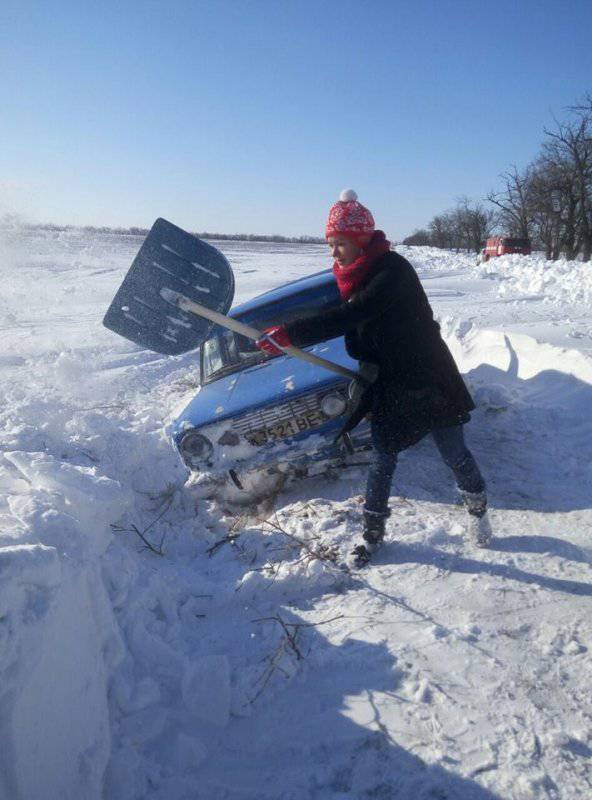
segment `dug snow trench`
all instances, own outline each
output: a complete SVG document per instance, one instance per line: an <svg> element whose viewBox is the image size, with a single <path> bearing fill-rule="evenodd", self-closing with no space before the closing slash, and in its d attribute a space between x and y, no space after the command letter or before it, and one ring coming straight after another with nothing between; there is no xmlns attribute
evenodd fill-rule
<svg viewBox="0 0 592 800"><path fill-rule="evenodd" d="M488 480L496 539L490 551L474 550L464 539L464 511L456 504L451 479L428 440L402 455L391 502L388 542L371 567L354 575L337 568L360 530L364 468L302 480L284 488L270 506L229 507L184 485L184 473L163 432L158 412L180 396L187 371L157 379L134 413L120 406L79 408L14 400L14 424L5 441L2 479L6 494L0 562L2 705L1 797L12 800L50 800L54 798L282 800L364 798L580 798L590 796L592 743L590 582L592 361L578 352L541 345L530 337L457 325L449 319L443 329L479 405L467 434ZM75 359L58 368L82 375L85 366ZM143 366L159 376L159 363Z"/></svg>

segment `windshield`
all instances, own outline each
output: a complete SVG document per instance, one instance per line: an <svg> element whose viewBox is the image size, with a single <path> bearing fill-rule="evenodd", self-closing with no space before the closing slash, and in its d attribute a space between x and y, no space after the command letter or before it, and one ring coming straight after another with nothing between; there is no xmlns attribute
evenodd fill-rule
<svg viewBox="0 0 592 800"><path fill-rule="evenodd" d="M523 248L525 249L530 247L530 242L528 239L510 238L503 238L503 245L507 247L514 248Z"/></svg>
<svg viewBox="0 0 592 800"><path fill-rule="evenodd" d="M228 330L224 330L205 342L202 347L201 365L202 369L202 383L206 383L230 373L240 371L244 368L267 361L271 356L255 347L255 342L246 337ZM281 319L274 317L250 322L256 329L261 330L315 313L322 308L326 308L338 304L338 300L334 303L324 302L315 307L314 301L309 299L305 310L301 305L282 312Z"/></svg>
<svg viewBox="0 0 592 800"><path fill-rule="evenodd" d="M243 336L228 330L204 342L202 361L203 379L205 383L218 373L224 373L239 370L243 364L254 364L267 360L268 356L255 346L255 342Z"/></svg>

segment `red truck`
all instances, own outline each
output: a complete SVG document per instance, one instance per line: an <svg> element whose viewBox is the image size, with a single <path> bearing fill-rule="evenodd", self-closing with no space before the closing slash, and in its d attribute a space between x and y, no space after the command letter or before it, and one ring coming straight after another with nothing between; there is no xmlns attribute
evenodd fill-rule
<svg viewBox="0 0 592 800"><path fill-rule="evenodd" d="M481 252L479 260L482 262L487 261L491 258L508 254L516 254L531 255L531 244L529 239L503 236L496 236L487 239L485 248Z"/></svg>

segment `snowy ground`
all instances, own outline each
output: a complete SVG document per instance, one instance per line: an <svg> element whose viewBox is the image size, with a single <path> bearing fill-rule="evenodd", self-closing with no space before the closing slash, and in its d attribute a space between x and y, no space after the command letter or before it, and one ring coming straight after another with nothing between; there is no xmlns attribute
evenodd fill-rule
<svg viewBox="0 0 592 800"><path fill-rule="evenodd" d="M455 503L452 482L429 440L402 455L394 489L388 543L372 567L352 576L335 567L326 554L347 552L359 531L364 468L286 485L267 505L238 507L219 498L207 500L191 487L162 430L174 409L194 392L197 376L194 357L165 358L138 350L101 327L102 316L141 242L135 237L10 231L0 234L2 349L0 353L0 670L0 800L140 800L341 800L351 798L519 800L592 797L591 614L592 383L591 266L508 257L477 267L472 257L423 248L401 249L417 268L478 405L467 435L488 479L496 539L490 551L473 550L464 539L464 513ZM324 247L221 242L236 271L237 301L329 264ZM164 555L142 550L135 527Z"/></svg>

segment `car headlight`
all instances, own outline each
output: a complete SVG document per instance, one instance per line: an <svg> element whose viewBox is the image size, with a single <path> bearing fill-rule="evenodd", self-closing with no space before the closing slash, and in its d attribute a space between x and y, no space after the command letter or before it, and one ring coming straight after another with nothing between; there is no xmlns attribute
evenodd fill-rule
<svg viewBox="0 0 592 800"><path fill-rule="evenodd" d="M195 431L190 431L183 436L179 444L179 448L183 459L189 468L195 469L207 462L211 456L213 451L213 445L207 437Z"/></svg>
<svg viewBox="0 0 592 800"><path fill-rule="evenodd" d="M322 410L325 415L331 418L340 416L344 413L347 407L347 403L344 397L340 394L327 394L321 400L320 405Z"/></svg>

